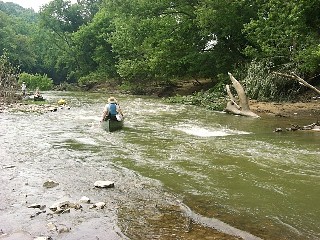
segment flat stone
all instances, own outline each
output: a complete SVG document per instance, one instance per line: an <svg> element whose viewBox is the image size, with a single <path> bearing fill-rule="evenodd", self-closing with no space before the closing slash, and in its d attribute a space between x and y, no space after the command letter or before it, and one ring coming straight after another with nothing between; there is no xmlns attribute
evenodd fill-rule
<svg viewBox="0 0 320 240"><path fill-rule="evenodd" d="M110 181L96 181L94 184L95 187L100 188L110 188L114 187L114 182Z"/></svg>
<svg viewBox="0 0 320 240"><path fill-rule="evenodd" d="M40 210L41 205L39 204L31 204L33 205L29 205L28 208L39 208Z"/></svg>
<svg viewBox="0 0 320 240"><path fill-rule="evenodd" d="M60 184L51 180L46 181L43 185L43 187L49 188L53 188L59 185Z"/></svg>

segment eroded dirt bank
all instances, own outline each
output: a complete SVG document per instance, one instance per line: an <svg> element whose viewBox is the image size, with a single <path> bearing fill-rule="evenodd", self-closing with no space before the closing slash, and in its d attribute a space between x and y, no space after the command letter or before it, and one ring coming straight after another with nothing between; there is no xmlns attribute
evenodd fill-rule
<svg viewBox="0 0 320 240"><path fill-rule="evenodd" d="M284 103L263 102L259 102L254 100L250 101L250 108L256 113L262 115L266 114L275 116L280 117L314 117L316 121L317 119L320 120L320 99L318 100L314 100L307 102Z"/></svg>

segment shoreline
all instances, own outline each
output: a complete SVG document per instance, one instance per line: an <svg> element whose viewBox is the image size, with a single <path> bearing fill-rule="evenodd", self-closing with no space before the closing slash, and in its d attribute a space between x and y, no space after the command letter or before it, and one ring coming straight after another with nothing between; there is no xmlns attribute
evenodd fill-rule
<svg viewBox="0 0 320 240"><path fill-rule="evenodd" d="M295 117L299 116L304 117L318 117L318 120L320 120L320 99L312 100L308 102L284 102L280 103L274 102L268 102L253 100L249 100L249 106L251 110L259 115L269 115L279 117ZM36 104L30 102L24 101L6 104L0 98L0 113L7 112L17 111L32 112L40 112L42 113L54 111L57 108L62 107L57 104L45 102Z"/></svg>
<svg viewBox="0 0 320 240"><path fill-rule="evenodd" d="M276 117L289 117L287 118L296 117L300 117L304 118L306 117L311 118L315 118L315 121L320 120L320 98L319 100L315 100L308 102L293 102L295 103L289 102L278 103L272 102L261 102L254 100L250 100L249 105L251 110L259 115L260 114L264 115L262 114L272 115Z"/></svg>

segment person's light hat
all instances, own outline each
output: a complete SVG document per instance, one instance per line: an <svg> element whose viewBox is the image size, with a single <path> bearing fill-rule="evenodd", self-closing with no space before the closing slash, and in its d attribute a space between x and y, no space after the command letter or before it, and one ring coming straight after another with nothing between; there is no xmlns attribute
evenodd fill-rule
<svg viewBox="0 0 320 240"><path fill-rule="evenodd" d="M108 103L116 103L116 99L114 97L110 97L108 100Z"/></svg>

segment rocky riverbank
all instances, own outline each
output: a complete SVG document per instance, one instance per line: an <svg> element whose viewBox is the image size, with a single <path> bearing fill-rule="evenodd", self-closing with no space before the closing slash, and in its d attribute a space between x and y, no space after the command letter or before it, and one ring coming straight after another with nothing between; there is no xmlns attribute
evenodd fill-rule
<svg viewBox="0 0 320 240"><path fill-rule="evenodd" d="M54 112L59 110L60 109L70 109L70 107L65 105L60 105L44 103L38 104L33 104L29 102L25 102L21 101L23 102L8 103L0 102L0 113L9 112L15 112L19 111L26 112L32 112L41 113Z"/></svg>

